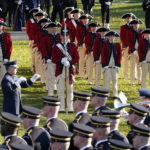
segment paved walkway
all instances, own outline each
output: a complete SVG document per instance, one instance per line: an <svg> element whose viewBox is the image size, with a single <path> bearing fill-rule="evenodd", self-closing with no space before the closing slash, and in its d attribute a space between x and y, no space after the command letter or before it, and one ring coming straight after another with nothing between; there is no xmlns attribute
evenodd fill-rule
<svg viewBox="0 0 150 150"><path fill-rule="evenodd" d="M27 35L25 31L17 31L19 32L13 31L9 31L7 32L11 33L13 41L14 40L20 40L18 41L28 40L28 39Z"/></svg>

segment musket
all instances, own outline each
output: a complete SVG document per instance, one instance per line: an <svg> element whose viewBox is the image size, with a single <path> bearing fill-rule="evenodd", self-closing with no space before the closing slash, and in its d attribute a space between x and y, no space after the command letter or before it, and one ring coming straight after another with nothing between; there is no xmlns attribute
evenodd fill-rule
<svg viewBox="0 0 150 150"><path fill-rule="evenodd" d="M65 109L67 109L67 95L68 97L67 92L67 71L68 73L67 67L63 66L65 67L65 86L66 86L65 90L66 88L65 93ZM65 50L65 54L66 52L65 56L66 58L67 52L67 39L66 38L67 34L66 36L67 26L65 22L64 28L65 34L64 33L65 41L65 46L64 44Z"/></svg>

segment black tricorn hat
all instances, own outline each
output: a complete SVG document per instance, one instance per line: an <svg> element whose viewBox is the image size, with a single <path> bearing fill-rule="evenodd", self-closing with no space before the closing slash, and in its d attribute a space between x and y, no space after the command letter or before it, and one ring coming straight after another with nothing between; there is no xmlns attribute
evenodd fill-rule
<svg viewBox="0 0 150 150"><path fill-rule="evenodd" d="M117 32L113 31L109 31L108 34L107 32L105 36L112 36L119 37L119 34Z"/></svg>
<svg viewBox="0 0 150 150"><path fill-rule="evenodd" d="M83 10L79 9L75 9L71 11L71 14L78 13L84 13Z"/></svg>
<svg viewBox="0 0 150 150"><path fill-rule="evenodd" d="M123 14L121 18L124 19L130 17L132 17L134 19L137 17L132 13L125 13L127 14Z"/></svg>
<svg viewBox="0 0 150 150"><path fill-rule="evenodd" d="M144 23L140 20L135 19L131 21L130 22L129 24L131 25L134 24L142 24Z"/></svg>
<svg viewBox="0 0 150 150"><path fill-rule="evenodd" d="M145 29L141 32L144 34L150 34L150 29Z"/></svg>
<svg viewBox="0 0 150 150"><path fill-rule="evenodd" d="M101 28L99 28L95 31L98 32L106 32L111 31L107 28L103 27Z"/></svg>
<svg viewBox="0 0 150 150"><path fill-rule="evenodd" d="M88 25L88 27L95 27L100 26L100 24L96 22L90 22Z"/></svg>

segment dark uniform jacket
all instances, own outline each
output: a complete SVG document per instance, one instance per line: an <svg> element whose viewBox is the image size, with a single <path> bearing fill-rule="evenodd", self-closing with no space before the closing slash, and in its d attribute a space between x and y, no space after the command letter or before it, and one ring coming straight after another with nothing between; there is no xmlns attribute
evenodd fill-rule
<svg viewBox="0 0 150 150"><path fill-rule="evenodd" d="M55 129L59 129L63 130L68 131L68 127L66 123L64 121L57 118L49 118L47 121L45 127L44 125L44 129L48 131L50 135L50 132L51 130L57 128Z"/></svg>
<svg viewBox="0 0 150 150"><path fill-rule="evenodd" d="M108 141L107 139L95 145L95 150L109 150L109 146Z"/></svg>
<svg viewBox="0 0 150 150"><path fill-rule="evenodd" d="M64 1L63 4L63 8L65 9L67 7L75 7L76 9L77 5L77 0L62 0Z"/></svg>
<svg viewBox="0 0 150 150"><path fill-rule="evenodd" d="M130 144L133 144L133 138L135 137L135 133L133 131L129 131L128 135L127 133L127 138Z"/></svg>
<svg viewBox="0 0 150 150"><path fill-rule="evenodd" d="M34 8L40 7L40 0L25 0L24 2L25 8L30 10Z"/></svg>
<svg viewBox="0 0 150 150"><path fill-rule="evenodd" d="M88 5L92 7L93 5L94 7L95 0L81 0L82 4L84 5Z"/></svg>
<svg viewBox="0 0 150 150"><path fill-rule="evenodd" d="M25 144L26 145L27 144L24 139L23 139L19 137L14 135L9 135L11 136L7 135L9 136L5 137L5 139L1 146L0 147L1 148L7 149L10 150L9 146L10 144L15 142L16 143L21 144Z"/></svg>
<svg viewBox="0 0 150 150"><path fill-rule="evenodd" d="M63 0L52 0L52 3L53 7L62 8L63 6Z"/></svg>
<svg viewBox="0 0 150 150"><path fill-rule="evenodd" d="M110 132L108 136L108 139L114 139L119 140L124 142L129 143L128 139L125 137L127 136L125 136L120 133L119 132L118 130L114 130Z"/></svg>
<svg viewBox="0 0 150 150"><path fill-rule="evenodd" d="M27 143L29 145L35 148L33 149L35 150L49 150L50 148L50 136L48 132L43 128L36 127L32 127L30 128L29 128L23 137L23 138Z"/></svg>
<svg viewBox="0 0 150 150"><path fill-rule="evenodd" d="M110 109L105 106L101 106L97 108L92 114L92 116L98 116L103 115L100 113L104 110L108 110Z"/></svg>
<svg viewBox="0 0 150 150"><path fill-rule="evenodd" d="M72 132L73 132L73 124L76 123L87 125L90 125L91 119L91 117L88 113L84 112L80 111L82 112L79 112L72 123L70 123L69 127L69 131ZM73 141L73 136L71 139L69 150L77 150L79 149L75 147Z"/></svg>
<svg viewBox="0 0 150 150"><path fill-rule="evenodd" d="M106 5L105 2L112 2L114 0L99 0L99 1L102 5Z"/></svg>
<svg viewBox="0 0 150 150"><path fill-rule="evenodd" d="M86 147L82 150L94 150L93 147Z"/></svg>
<svg viewBox="0 0 150 150"><path fill-rule="evenodd" d="M141 146L140 150L150 150L150 145L142 147Z"/></svg>
<svg viewBox="0 0 150 150"><path fill-rule="evenodd" d="M69 127L69 131L71 131L72 133L73 129L73 123L77 123L87 125L89 125L91 121L91 116L87 113L83 112L79 112L78 115L77 115L72 123L70 123Z"/></svg>
<svg viewBox="0 0 150 150"><path fill-rule="evenodd" d="M31 84L32 86L32 84L31 80L23 81L20 85L20 87L18 87L15 85L15 81L19 78L17 76L9 74L10 73L6 73L3 78L2 80L1 87L2 85L3 98L4 96L3 103L3 112L7 112L15 115L19 115L21 113L22 109L21 91L21 88L26 88L30 86Z"/></svg>

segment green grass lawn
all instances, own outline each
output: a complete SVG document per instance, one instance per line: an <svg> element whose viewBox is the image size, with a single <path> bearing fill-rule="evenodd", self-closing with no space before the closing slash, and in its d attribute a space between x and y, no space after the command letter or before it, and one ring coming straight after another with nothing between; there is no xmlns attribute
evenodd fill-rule
<svg viewBox="0 0 150 150"><path fill-rule="evenodd" d="M141 3L137 0L131 0L130 3L114 3L111 7L111 28L114 29L118 29L121 24L123 24L123 22L121 18L120 17L121 15L127 12L132 12L139 18L144 21L143 16L145 15L144 14L141 7ZM13 44L13 51L12 55L11 60L17 60L19 64L19 67L18 76L24 76L28 78L31 77L31 70L30 72L31 60L30 51L28 47L28 41L14 41ZM42 108L42 101L41 97L47 95L47 91L45 91L45 88L43 84L42 84L38 81L31 87L26 89L22 89L22 96L23 104L33 106L38 108ZM119 91L121 91L125 92L125 93L128 98L128 102L133 102L138 101L138 88L140 88L140 86L139 85L131 86L129 80L124 80L122 74L122 70L120 70L119 81L118 88L119 86ZM76 82L74 85L74 90L90 92L91 85L88 85L86 79L82 79L78 77L76 77ZM74 118L74 114L60 114L59 117L64 120L68 123L72 121ZM129 129L124 119L121 119L120 127L120 131L125 134L126 134ZM94 15L97 21L101 22L100 15L99 4L96 4L94 10ZM107 103L109 107L113 108L113 99L110 98ZM41 118L40 126L42 126L45 124L46 118L42 117ZM2 107L2 94L0 91L0 111ZM21 126L19 133L20 136L24 134L24 130ZM91 113L93 109L92 109L91 105L89 108L89 112ZM2 142L4 138L0 137L0 142ZM80 7L81 9L81 5L79 5ZM144 28L144 24L142 27ZM150 86L147 87L150 88ZM101 83L103 82L102 80Z"/></svg>

